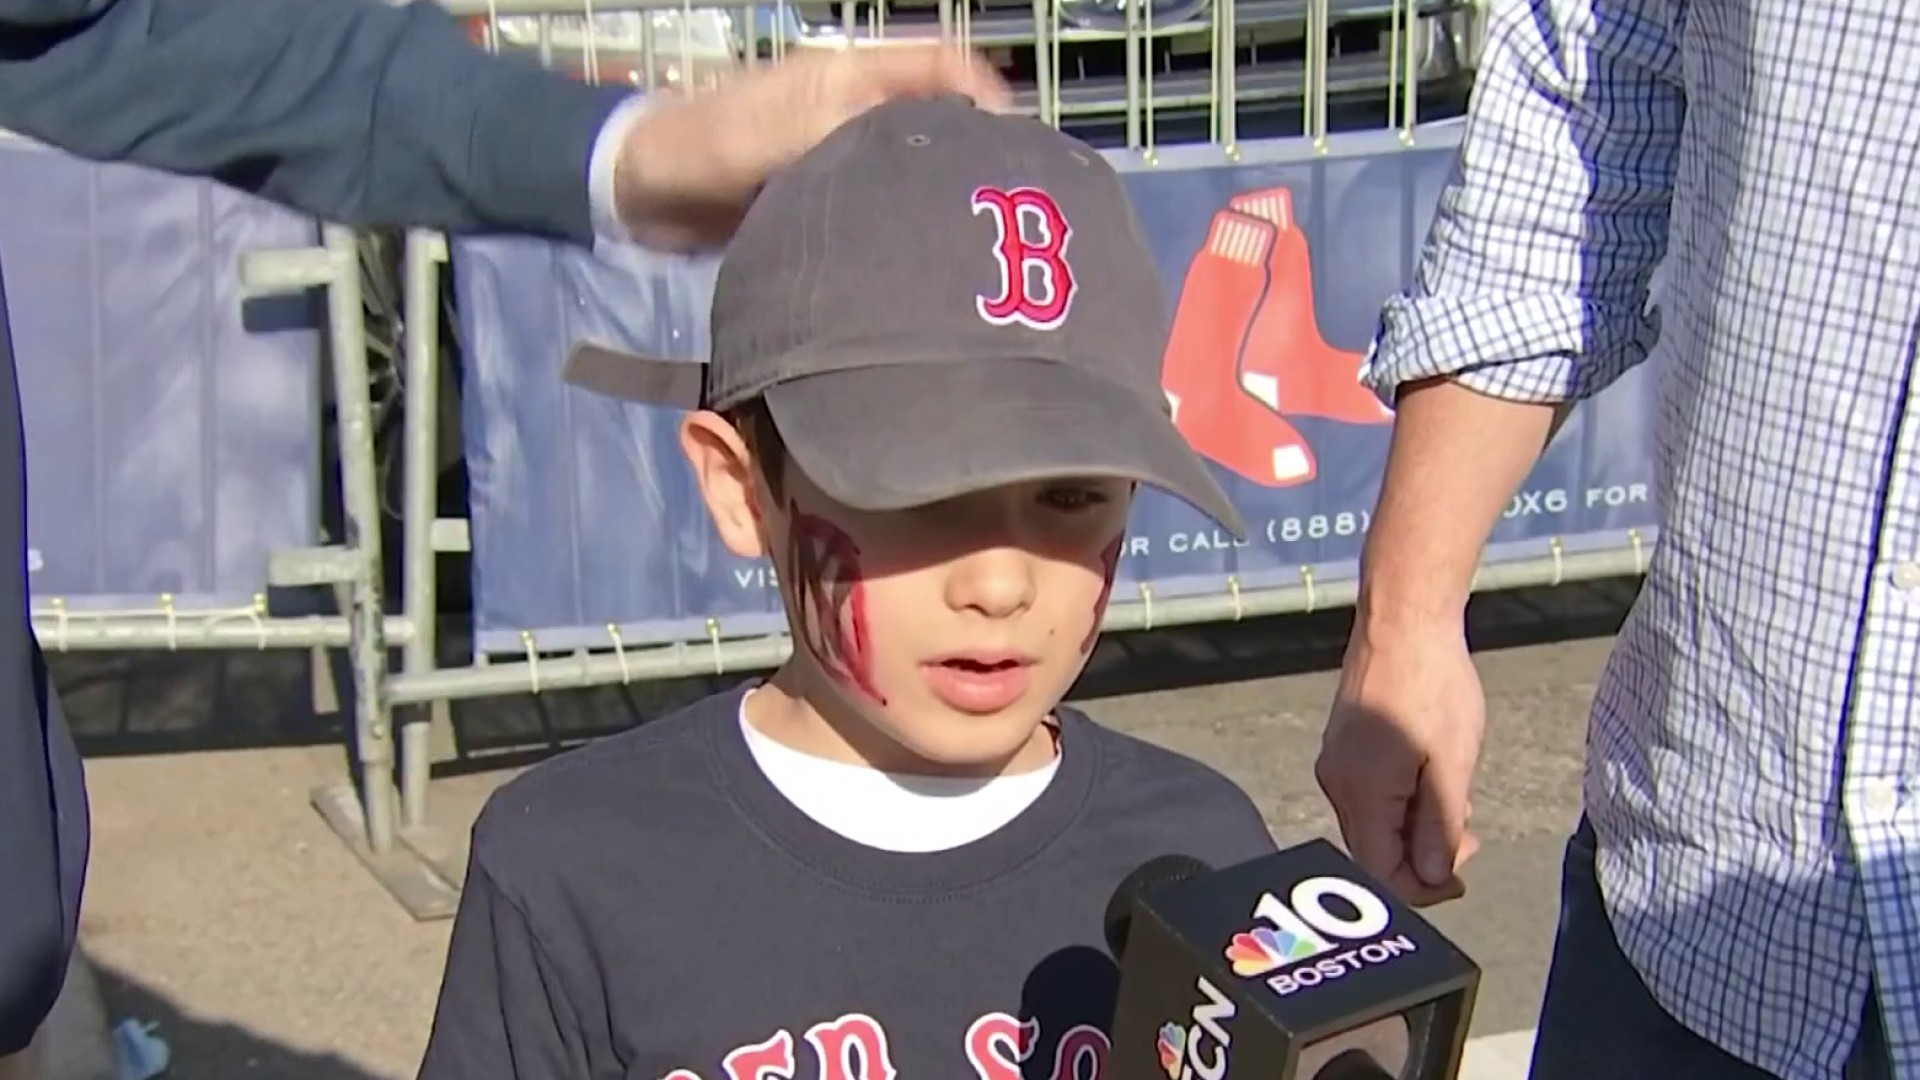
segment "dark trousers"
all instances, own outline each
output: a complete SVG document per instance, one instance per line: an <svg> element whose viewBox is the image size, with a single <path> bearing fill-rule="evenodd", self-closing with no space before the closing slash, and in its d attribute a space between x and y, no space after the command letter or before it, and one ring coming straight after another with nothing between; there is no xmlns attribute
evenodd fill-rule
<svg viewBox="0 0 1920 1080"><path fill-rule="evenodd" d="M1530 1071L1531 1080L1772 1080L1774 1075L1740 1061L1684 1026L1658 1005L1620 948L1604 907L1595 869L1596 836L1584 816L1568 844L1563 863L1561 913ZM1860 1039L1841 1080L1889 1080L1892 1075L1876 1000L1870 993Z"/></svg>
<svg viewBox="0 0 1920 1080"><path fill-rule="evenodd" d="M4 286L0 282L0 1058L26 1049L59 995L77 935L90 832L83 768L40 652L31 635L26 570L24 445Z"/></svg>

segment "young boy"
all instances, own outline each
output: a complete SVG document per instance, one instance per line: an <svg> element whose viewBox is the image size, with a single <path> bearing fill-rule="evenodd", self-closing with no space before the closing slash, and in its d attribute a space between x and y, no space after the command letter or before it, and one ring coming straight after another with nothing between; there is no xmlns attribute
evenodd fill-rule
<svg viewBox="0 0 1920 1080"><path fill-rule="evenodd" d="M1118 974L1102 943L1102 913L1116 884L1143 861L1174 851L1226 866L1274 850L1257 810L1228 780L1196 762L1103 728L1061 703L1096 641L1137 482L1172 491L1241 535L1237 512L1175 429L1157 381L1167 299L1118 176L1096 152L1044 125L947 99L888 104L856 118L763 190L726 253L713 300L710 363L653 363L588 346L576 351L569 378L618 397L688 407L681 442L722 541L737 556L773 559L796 644L791 660L769 679L557 758L500 789L480 817L423 1075L428 1080L925 1080L1098 1077Z"/></svg>

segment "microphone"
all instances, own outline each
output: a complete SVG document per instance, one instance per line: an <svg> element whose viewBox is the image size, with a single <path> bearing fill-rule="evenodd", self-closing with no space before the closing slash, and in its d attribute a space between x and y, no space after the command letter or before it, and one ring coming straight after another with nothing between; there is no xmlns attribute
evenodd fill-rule
<svg viewBox="0 0 1920 1080"><path fill-rule="evenodd" d="M1103 930L1121 972L1105 1080L1454 1080L1458 1075L1480 977L1478 966L1408 906L1324 839L1217 871L1188 856L1168 855L1148 861L1123 879L1106 908Z"/></svg>
<svg viewBox="0 0 1920 1080"><path fill-rule="evenodd" d="M1103 923L1104 937L1115 959L1124 958L1135 906L1140 897L1150 890L1203 876L1212 872L1212 868L1202 860L1188 856L1175 854L1156 857L1131 872L1115 889L1106 908Z"/></svg>

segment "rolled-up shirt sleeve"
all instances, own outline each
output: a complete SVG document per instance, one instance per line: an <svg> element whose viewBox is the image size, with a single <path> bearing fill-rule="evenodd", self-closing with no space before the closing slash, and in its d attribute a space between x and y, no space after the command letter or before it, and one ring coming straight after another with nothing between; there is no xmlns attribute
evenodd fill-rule
<svg viewBox="0 0 1920 1080"><path fill-rule="evenodd" d="M1646 357L1659 328L1647 305L1651 276L1664 255L1678 145L1685 112L1675 12L1670 0L1498 0L1489 6L1486 42L1456 166L1442 193L1411 287L1386 302L1360 378L1390 405L1405 382L1445 377L1492 397L1542 403L1573 401L1596 394Z"/></svg>

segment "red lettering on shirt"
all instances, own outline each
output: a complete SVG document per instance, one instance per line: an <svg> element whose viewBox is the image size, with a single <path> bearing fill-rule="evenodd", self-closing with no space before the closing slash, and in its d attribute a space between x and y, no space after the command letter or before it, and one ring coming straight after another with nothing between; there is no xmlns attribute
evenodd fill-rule
<svg viewBox="0 0 1920 1080"><path fill-rule="evenodd" d="M764 1042L739 1047L727 1054L723 1061L723 1067L729 1080L792 1080L796 1072L794 1041L790 1033L783 1029Z"/></svg>
<svg viewBox="0 0 1920 1080"><path fill-rule="evenodd" d="M1030 1020L1023 1023L1009 1014L997 1012L983 1015L971 1024L965 1037L965 1053L979 1080L1021 1080L1020 1066L1031 1056L1038 1036L1038 1022Z"/></svg>
<svg viewBox="0 0 1920 1080"><path fill-rule="evenodd" d="M1056 1048L1051 1080L1100 1080L1110 1045L1108 1035L1093 1025L1079 1025L1067 1031L1060 1039Z"/></svg>
<svg viewBox="0 0 1920 1080"><path fill-rule="evenodd" d="M803 1034L818 1064L805 1075L818 1080L899 1080L887 1034L880 1022L865 1013L851 1013L813 1025ZM1037 1020L1020 1020L1004 1011L981 1015L967 1028L962 1048L977 1080L1021 1080L1023 1066L1035 1053L1041 1033ZM794 1037L784 1028L760 1043L741 1045L725 1055L722 1065L726 1080L794 1080L799 1076ZM1111 1040L1099 1027L1083 1024L1067 1030L1055 1044L1050 1080L1101 1080ZM703 1080L698 1072L679 1067L660 1080Z"/></svg>
<svg viewBox="0 0 1920 1080"><path fill-rule="evenodd" d="M884 1028L875 1020L867 1015L855 1013L815 1025L806 1031L805 1036L820 1060L820 1080L895 1080L897 1072L891 1060Z"/></svg>

